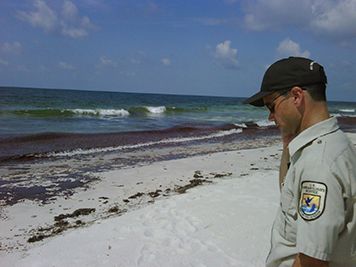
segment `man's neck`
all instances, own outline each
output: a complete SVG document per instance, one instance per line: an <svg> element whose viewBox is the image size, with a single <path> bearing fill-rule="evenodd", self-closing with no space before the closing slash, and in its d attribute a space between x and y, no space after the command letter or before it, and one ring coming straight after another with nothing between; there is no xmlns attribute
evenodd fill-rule
<svg viewBox="0 0 356 267"><path fill-rule="evenodd" d="M305 109L304 115L301 122L300 132L301 132L310 127L316 124L329 118L330 118L330 115L327 106L326 102L319 101L319 102L315 101Z"/></svg>

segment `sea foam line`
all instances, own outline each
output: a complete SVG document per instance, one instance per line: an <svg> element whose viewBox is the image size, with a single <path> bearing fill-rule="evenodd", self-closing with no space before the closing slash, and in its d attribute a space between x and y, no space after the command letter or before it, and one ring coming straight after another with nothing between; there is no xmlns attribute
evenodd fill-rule
<svg viewBox="0 0 356 267"><path fill-rule="evenodd" d="M130 114L131 113L127 110L123 109L64 109L66 110L62 110L62 112L67 112L65 111L71 112L78 115L105 116L129 116ZM162 114L166 112L167 108L164 106L145 106L143 107L148 113L155 114Z"/></svg>
<svg viewBox="0 0 356 267"><path fill-rule="evenodd" d="M348 115L337 113L331 113L331 116L334 117L346 117L355 118L356 116L355 114L346 114Z"/></svg>
<svg viewBox="0 0 356 267"><path fill-rule="evenodd" d="M68 111L72 112L76 114L83 115L92 115L111 116L128 116L129 114L129 112L127 110L123 109L67 109L63 111Z"/></svg>
<svg viewBox="0 0 356 267"><path fill-rule="evenodd" d="M260 127L268 127L273 126L276 124L272 121L266 120L260 120L255 123Z"/></svg>
<svg viewBox="0 0 356 267"><path fill-rule="evenodd" d="M156 145L162 144L177 143L182 143L192 141L196 141L214 138L226 136L234 134L238 134L242 132L242 129L230 129L232 130L220 131L216 133L205 136L188 137L180 138L171 138L163 140L137 144L133 145L127 145L115 147L98 148L92 149L85 149L87 150L80 149L64 152L55 152L47 154L46 156L51 157L69 157L79 155L86 155L96 153L108 152L117 151L128 149L132 149L151 146Z"/></svg>
<svg viewBox="0 0 356 267"><path fill-rule="evenodd" d="M155 114L161 114L165 112L166 112L166 107L164 106L147 106L145 107L150 113Z"/></svg>
<svg viewBox="0 0 356 267"><path fill-rule="evenodd" d="M355 109L339 109L340 112L349 113L354 113L355 111Z"/></svg>

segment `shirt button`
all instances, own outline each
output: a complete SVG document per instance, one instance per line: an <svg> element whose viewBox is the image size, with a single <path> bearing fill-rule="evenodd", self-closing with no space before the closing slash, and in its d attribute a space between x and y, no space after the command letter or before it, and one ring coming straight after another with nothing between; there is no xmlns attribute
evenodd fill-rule
<svg viewBox="0 0 356 267"><path fill-rule="evenodd" d="M318 140L317 143L317 144L321 144L322 142L322 140Z"/></svg>

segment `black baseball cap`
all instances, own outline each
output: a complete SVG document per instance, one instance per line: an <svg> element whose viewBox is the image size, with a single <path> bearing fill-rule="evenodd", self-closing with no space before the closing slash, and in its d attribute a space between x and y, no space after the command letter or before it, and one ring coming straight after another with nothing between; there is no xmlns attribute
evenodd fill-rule
<svg viewBox="0 0 356 267"><path fill-rule="evenodd" d="M277 91L285 90L294 86L303 86L319 84L327 84L327 78L322 66L313 60L301 57L289 57L277 61L268 68L264 75L261 86L260 91L243 102L245 104L250 104L256 106L264 106L263 97L264 97Z"/></svg>

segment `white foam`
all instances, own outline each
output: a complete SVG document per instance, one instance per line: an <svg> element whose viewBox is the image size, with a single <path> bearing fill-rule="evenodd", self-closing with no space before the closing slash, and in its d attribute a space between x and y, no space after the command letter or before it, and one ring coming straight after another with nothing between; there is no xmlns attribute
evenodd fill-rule
<svg viewBox="0 0 356 267"><path fill-rule="evenodd" d="M196 141L214 138L221 137L241 133L243 129L230 129L232 130L221 131L209 135L203 136L188 137L180 138L171 138L162 140L136 144L134 145L127 145L115 147L110 147L82 150L84 149L79 149L67 152L57 152L48 154L49 157L69 157L77 155L85 155L89 154L107 152L118 151L128 149L132 149L150 146L154 145L174 143L182 143L192 141Z"/></svg>
<svg viewBox="0 0 356 267"><path fill-rule="evenodd" d="M273 121L265 120L259 120L261 121L257 121L256 124L260 127L264 127L275 126L275 123Z"/></svg>
<svg viewBox="0 0 356 267"><path fill-rule="evenodd" d="M67 110L63 110L63 112L66 111L72 112L76 114L85 115L97 115L97 114L96 110L88 109L65 109Z"/></svg>
<svg viewBox="0 0 356 267"><path fill-rule="evenodd" d="M247 125L245 123L237 124L239 123L234 123L235 126L243 128L247 128Z"/></svg>
<svg viewBox="0 0 356 267"><path fill-rule="evenodd" d="M348 115L337 113L332 113L331 116L334 117L352 117L352 118L356 117L356 115L352 114L346 114Z"/></svg>
<svg viewBox="0 0 356 267"><path fill-rule="evenodd" d="M339 109L340 112L349 113L354 113L355 111L355 109Z"/></svg>
<svg viewBox="0 0 356 267"><path fill-rule="evenodd" d="M124 109L68 109L64 111L69 111L79 115L87 115L106 116L128 116L130 115L128 111Z"/></svg>
<svg viewBox="0 0 356 267"><path fill-rule="evenodd" d="M102 109L104 110L99 110L99 114L101 115L108 116L128 116L129 114L129 112L127 110L123 109L115 110L117 109Z"/></svg>
<svg viewBox="0 0 356 267"><path fill-rule="evenodd" d="M166 107L164 106L156 106L158 107L152 106L147 106L145 107L150 113L155 114L161 114L165 112L166 111Z"/></svg>

